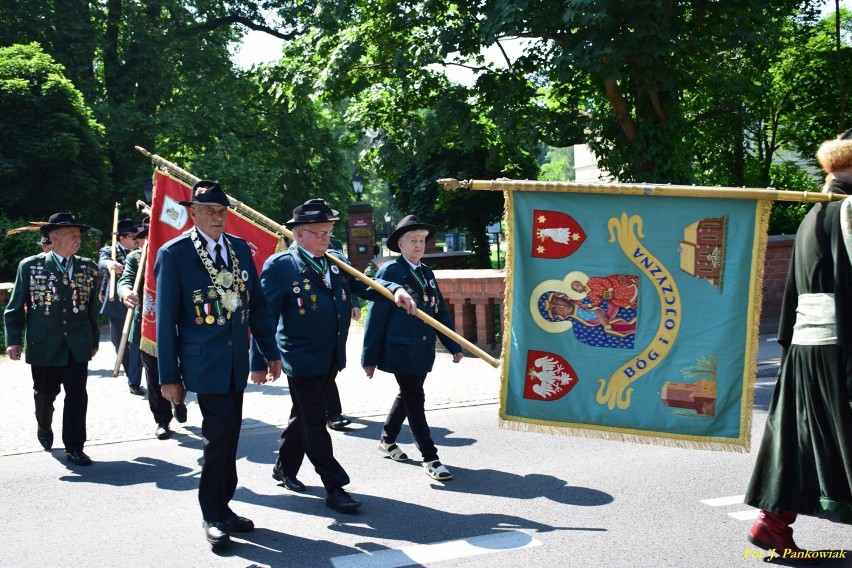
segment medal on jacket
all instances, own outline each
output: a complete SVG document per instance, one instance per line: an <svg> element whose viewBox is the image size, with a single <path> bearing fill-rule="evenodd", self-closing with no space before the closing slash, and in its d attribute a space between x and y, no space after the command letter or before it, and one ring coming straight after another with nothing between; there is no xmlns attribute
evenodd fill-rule
<svg viewBox="0 0 852 568"><path fill-rule="evenodd" d="M297 304L299 307L298 311L300 315L305 315L306 312L304 308L304 298L300 297L297 297Z"/></svg>
<svg viewBox="0 0 852 568"><path fill-rule="evenodd" d="M210 302L204 304L204 311L206 315L205 320L205 324L212 324L215 322L215 318L212 313L213 309L213 304Z"/></svg>
<svg viewBox="0 0 852 568"><path fill-rule="evenodd" d="M62 279L63 285L67 286L69 282L68 277L68 273L71 267L72 263L72 259L70 256L67 260L67 266L65 267L62 266L61 262L57 262L57 266L59 270L62 275ZM54 253L56 261L59 257Z"/></svg>
<svg viewBox="0 0 852 568"><path fill-rule="evenodd" d="M326 279L328 269L328 262L324 255L317 260L313 258L314 257L302 248L297 247L304 262L319 274L323 283L329 287L329 283ZM332 271L336 269L336 267L332 267Z"/></svg>
<svg viewBox="0 0 852 568"><path fill-rule="evenodd" d="M246 291L245 283L249 274L245 271L245 278L240 278L240 271L238 259L232 248L230 241L223 237L231 264L231 271L217 269L198 235L196 229L190 232L190 237L202 262L210 277L213 286L208 288L215 290L213 298L218 294L218 299L214 304L218 316L209 315L204 319L209 325L215 321L220 325L224 325L226 321L230 319L232 312L236 311L243 303L240 293ZM225 311L225 315L221 314L222 307ZM214 321L209 321L211 317Z"/></svg>
<svg viewBox="0 0 852 568"><path fill-rule="evenodd" d="M317 296L316 294L313 294L310 296L312 303L311 309L316 310L318 309L317 302Z"/></svg>
<svg viewBox="0 0 852 568"><path fill-rule="evenodd" d="M428 290L427 285L425 279L421 278L420 273L409 265L409 269L411 273L414 277L418 284L421 290L424 305L434 306L434 300L427 291Z"/></svg>
<svg viewBox="0 0 852 568"><path fill-rule="evenodd" d="M203 301L202 294L202 290L195 290L192 294L193 302L196 315L195 322L198 326L204 323L204 319L202 316L202 310L201 312Z"/></svg>

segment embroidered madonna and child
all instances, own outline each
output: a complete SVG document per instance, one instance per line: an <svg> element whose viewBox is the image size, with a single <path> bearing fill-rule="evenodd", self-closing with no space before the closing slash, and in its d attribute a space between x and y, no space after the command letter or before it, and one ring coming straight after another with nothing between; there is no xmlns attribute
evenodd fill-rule
<svg viewBox="0 0 852 568"><path fill-rule="evenodd" d="M638 276L625 274L590 276L580 271L569 272L558 285L552 281L540 284L532 294L531 310L535 321L544 330L553 333L559 333L571 330L578 341L591 346L627 349L633 349L638 305Z"/></svg>

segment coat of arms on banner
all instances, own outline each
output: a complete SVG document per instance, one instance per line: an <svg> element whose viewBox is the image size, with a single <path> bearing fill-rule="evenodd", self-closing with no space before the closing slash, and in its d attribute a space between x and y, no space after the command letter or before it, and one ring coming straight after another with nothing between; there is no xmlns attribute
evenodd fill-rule
<svg viewBox="0 0 852 568"><path fill-rule="evenodd" d="M586 236L579 224L569 215L561 212L548 210L534 210L533 217L535 232L535 238L533 242L532 256L543 258L563 258L569 256L583 244Z"/></svg>

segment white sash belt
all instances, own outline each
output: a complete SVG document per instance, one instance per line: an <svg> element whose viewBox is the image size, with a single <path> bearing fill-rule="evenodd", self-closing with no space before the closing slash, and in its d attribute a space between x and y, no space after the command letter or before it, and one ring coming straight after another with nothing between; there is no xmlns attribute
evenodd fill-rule
<svg viewBox="0 0 852 568"><path fill-rule="evenodd" d="M837 343L836 319L836 312L834 294L828 293L817 293L815 294L802 294L798 296L797 315L793 333L792 344L803 345L833 345Z"/></svg>

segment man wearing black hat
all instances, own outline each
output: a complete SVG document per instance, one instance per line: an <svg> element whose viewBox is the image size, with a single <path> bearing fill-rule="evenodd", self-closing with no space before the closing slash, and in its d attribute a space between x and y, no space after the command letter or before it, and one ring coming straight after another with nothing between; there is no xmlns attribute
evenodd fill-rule
<svg viewBox="0 0 852 568"><path fill-rule="evenodd" d="M369 309L365 327L362 365L368 377L372 378L376 368L394 375L400 388L385 422L378 448L380 452L395 461L406 461L408 456L395 444L403 423L407 417L416 446L421 453L424 472L433 479L443 481L452 479L451 472L438 460L438 453L431 436L424 409L425 397L423 388L427 373L431 371L435 358L436 330L419 319L410 317L401 310L384 303L374 303ZM378 271L377 277L404 285L417 301L419 309L432 316L452 330L454 326L432 271L420 262L427 242L437 232L434 225L419 222L416 216L410 215L401 220L386 242L391 251L403 253L395 262L386 264ZM437 332L437 337L452 354L454 363L458 363L464 356L458 343Z"/></svg>
<svg viewBox="0 0 852 568"><path fill-rule="evenodd" d="M294 242L287 251L271 256L265 263L261 276L261 285L272 310L278 317L277 339L290 391L292 406L289 422L280 439L278 459L273 469L273 477L292 491L304 491L305 487L296 477L306 454L320 476L327 493L326 505L340 512L350 512L361 505L342 488L351 481L346 472L334 457L331 438L326 428L326 396L337 374L345 365L345 346L351 319L353 293L368 299L385 298L358 280L351 278L328 259L330 255L345 263L345 257L337 251L329 250L332 228L339 215L321 199L312 199L294 209L292 219L285 224L293 231ZM394 293L395 301L413 314L416 310L411 297L400 285L382 281L376 281ZM251 363L253 375L262 375L265 360L253 342Z"/></svg>
<svg viewBox="0 0 852 568"><path fill-rule="evenodd" d="M86 387L88 363L98 350L99 334L97 319L97 266L92 259L75 256L81 244L81 232L91 228L78 223L71 213L55 213L40 230L55 245L53 251L29 257L20 262L13 291L4 314L7 354L11 360L19 360L23 349L23 340L26 335L26 362L30 364L33 378L38 440L45 450L50 450L53 442L52 419L55 399L61 388L65 389L62 436L67 460L79 465L88 465L92 461L83 451L86 435L87 392Z"/></svg>
<svg viewBox="0 0 852 568"><path fill-rule="evenodd" d="M180 423L187 422L187 407L182 401L174 406L163 396L160 388L155 345L141 346L141 326L143 307L138 300L145 285L144 270L140 272L139 267L143 252L148 252L144 245L147 238L150 218L146 217L143 221L143 225L136 235L137 249L130 252L127 256L123 270L117 284L117 293L126 307L133 310L133 317L127 343L139 348L147 380L149 407L157 425L154 435L161 440L168 439L171 435L170 423L173 417ZM154 317L149 305L146 314L149 318ZM138 291L134 289L138 273L139 283Z"/></svg>
<svg viewBox="0 0 852 568"><path fill-rule="evenodd" d="M180 203L189 207L195 227L159 248L154 270L157 294L155 306L158 372L163 396L176 405L181 402L185 389L196 393L202 414L203 462L198 494L207 541L215 548L230 545L229 533L254 530L253 522L234 513L229 506L237 485L236 457L242 417L243 395L249 374L248 339L249 330L268 361L265 373L251 379L258 384L280 376L281 362L275 343L274 319L260 287L250 248L244 240L224 232L229 201L217 182L202 180L193 186L191 201Z"/></svg>
<svg viewBox="0 0 852 568"><path fill-rule="evenodd" d="M103 275L101 290L104 299L100 313L108 316L110 324L110 337L117 354L121 338L127 310L116 292L110 300L108 288L110 279L110 271L114 271L116 275L116 281L123 271L126 258L128 253L136 248L135 239L138 229L131 219L123 219L118 222L116 231L115 260L113 260L113 245L102 247L99 251L99 267ZM122 362L127 379L130 393L140 396L144 396L145 392L141 386L142 368L141 356L137 346L128 343Z"/></svg>

